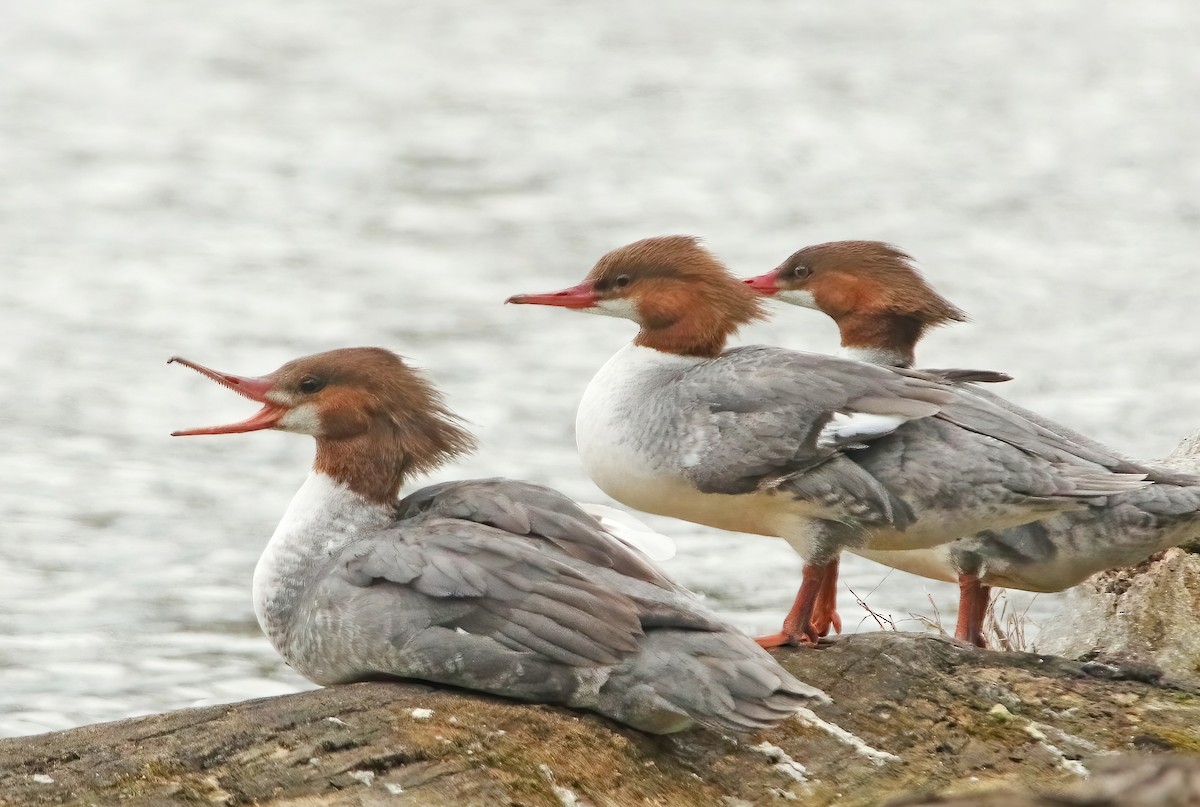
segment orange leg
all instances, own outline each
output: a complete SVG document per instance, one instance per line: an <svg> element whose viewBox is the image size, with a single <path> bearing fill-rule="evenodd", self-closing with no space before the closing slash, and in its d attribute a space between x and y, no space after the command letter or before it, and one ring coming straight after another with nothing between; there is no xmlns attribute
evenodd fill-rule
<svg viewBox="0 0 1200 807"><path fill-rule="evenodd" d="M842 622L836 609L837 587L839 576L839 559L835 559L827 565L827 570L814 608L811 624L814 631L821 637L827 636L831 628L840 635L842 628Z"/></svg>
<svg viewBox="0 0 1200 807"><path fill-rule="evenodd" d="M813 625L814 612L821 595L830 565L804 564L802 584L792 607L785 619L781 632L755 639L761 647L770 648L788 645L803 646L815 646L820 635Z"/></svg>
<svg viewBox="0 0 1200 807"><path fill-rule="evenodd" d="M969 643L981 648L987 648L983 625L991 593L991 587L983 585L975 574L959 574L960 597L955 638Z"/></svg>

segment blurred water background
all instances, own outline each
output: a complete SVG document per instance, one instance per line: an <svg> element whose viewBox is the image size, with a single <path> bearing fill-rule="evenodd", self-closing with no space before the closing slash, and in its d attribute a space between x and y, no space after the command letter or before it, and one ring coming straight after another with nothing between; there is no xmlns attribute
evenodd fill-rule
<svg viewBox="0 0 1200 807"><path fill-rule="evenodd" d="M583 474L573 447L574 407L591 374L633 333L631 323L500 305L507 294L573 285L604 251L644 235L698 233L741 274L761 274L801 245L846 237L888 239L912 251L939 288L975 318L929 338L923 363L1003 369L1016 376L1006 395L1139 456L1162 456L1200 424L1200 288L1195 279L1200 218L1200 7L1187 0L1114 5L1083 1L970 4L768 0L632 3L333 0L45 0L0 8L0 546L0 735L31 733L169 708L290 691L308 685L278 660L255 624L249 596L252 566L310 462L311 441L277 433L173 441L171 429L241 419L253 406L164 360L175 352L233 373L260 374L295 356L344 345L385 344L424 364L481 436L484 449L438 478L504 475L545 482L584 500L605 501ZM776 628L798 581L800 561L784 544L654 519L681 547L668 569L750 632ZM953 621L954 589L847 558L843 582L903 628L920 628L912 613ZM833 352L835 329L815 313L780 307L773 322L746 330L742 339ZM846 629L860 628L867 614L842 593ZM1039 597L1028 611L1035 622L1054 614L1054 597Z"/></svg>

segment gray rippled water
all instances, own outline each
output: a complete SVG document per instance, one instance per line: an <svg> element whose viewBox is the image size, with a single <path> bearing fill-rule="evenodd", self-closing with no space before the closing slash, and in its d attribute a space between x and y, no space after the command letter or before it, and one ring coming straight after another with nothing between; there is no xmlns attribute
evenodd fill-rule
<svg viewBox="0 0 1200 807"><path fill-rule="evenodd" d="M424 364L483 438L483 451L438 478L501 474L544 482L585 500L603 500L583 474L573 448L573 409L592 372L631 335L630 324L500 305L507 294L573 284L602 252L638 237L673 232L699 233L742 274L762 273L800 245L838 238L887 238L915 253L937 285L976 320L930 337L925 363L1007 369L1009 396L1137 455L1160 456L1200 423L1197 260L1200 175L1200 10L1187 0L1126 4L1012 2L1007 4L747 2L561 3L544 0L434 2L45 0L0 10L0 371L0 735L30 733L168 708L282 692L308 686L277 659L255 624L248 593L254 562L310 461L309 441L280 433L172 441L169 430L244 417L247 403L164 362L174 352L234 372L260 374L295 356L346 344L387 344ZM800 561L782 543L654 520L681 545L669 570L749 631L774 629L797 583ZM919 625L908 614L953 614L954 589L848 559L844 582L906 628ZM743 338L829 352L837 347L832 326L809 311L783 309ZM866 616L843 594L848 630ZM1052 613L1053 598L1037 599L1033 619Z"/></svg>

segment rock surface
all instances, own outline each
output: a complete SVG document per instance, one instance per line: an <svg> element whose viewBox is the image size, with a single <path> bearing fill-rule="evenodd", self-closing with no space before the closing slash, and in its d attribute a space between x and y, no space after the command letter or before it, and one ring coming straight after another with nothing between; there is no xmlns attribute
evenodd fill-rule
<svg viewBox="0 0 1200 807"><path fill-rule="evenodd" d="M705 805L873 805L900 798L902 804L1143 804L1129 799L1043 802L980 795L996 788L1071 790L1098 763L1114 764L1114 753L1147 752L1159 775L1199 797L1197 773L1161 774L1174 762L1164 751L1200 754L1200 683L1166 676L1148 664L1124 668L1028 654L980 651L937 637L884 632L837 638L817 650L783 652L779 658L795 675L828 691L836 703L740 742L701 733L672 737L649 737L590 715L406 683L368 683L96 725L52 734L0 741L0 805L97 804L101 805L250 804L294 807L322 805L420 805L424 807ZM1116 778L1147 777L1136 759L1116 766ZM967 801L931 801L932 794L966 797Z"/></svg>
<svg viewBox="0 0 1200 807"><path fill-rule="evenodd" d="M1117 758L1102 764L1094 776L1085 783L1055 794L1041 794L1025 791L1001 791L990 793L908 798L890 802L888 807L1037 807L1187 807L1200 806L1200 759L1178 755L1163 754L1154 756Z"/></svg>
<svg viewBox="0 0 1200 807"><path fill-rule="evenodd" d="M1197 431L1179 444L1169 457L1162 461L1164 465L1195 474L1200 474L1200 431ZM1200 554L1200 534L1196 534L1195 539L1183 547L1194 554Z"/></svg>
<svg viewBox="0 0 1200 807"><path fill-rule="evenodd" d="M1164 464L1183 470L1187 470L1200 473L1200 430L1195 433L1184 440L1176 448L1169 457L1164 460Z"/></svg>
<svg viewBox="0 0 1200 807"><path fill-rule="evenodd" d="M1039 649L1071 658L1110 659L1134 659L1150 663L1176 674L1200 675L1200 555L1177 548L1159 554L1137 567L1099 573L1068 593L1061 612L1043 631L1038 643Z"/></svg>

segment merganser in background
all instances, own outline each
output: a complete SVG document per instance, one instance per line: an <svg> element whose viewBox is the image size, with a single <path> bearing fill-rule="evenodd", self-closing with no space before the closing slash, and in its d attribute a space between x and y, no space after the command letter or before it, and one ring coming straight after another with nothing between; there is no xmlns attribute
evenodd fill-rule
<svg viewBox="0 0 1200 807"><path fill-rule="evenodd" d="M293 360L267 376L252 378L217 372L181 358L172 359L265 406L256 415L236 424L174 432L178 435L230 434L271 428L314 436L318 447L311 474L293 500L256 567L252 592L259 624L283 659L304 676L323 686L392 676L442 683L519 699L589 709L649 733L673 733L698 725L737 734L773 724L805 706L828 701L822 692L799 682L750 639L718 620L693 594L671 582L652 562L623 545L569 499L546 487L518 481L491 479L436 484L396 500L406 480L472 450L475 444L432 385L389 350L352 347Z"/></svg>
<svg viewBox="0 0 1200 807"><path fill-rule="evenodd" d="M929 329L950 323L968 321L968 315L936 292L921 275L910 255L887 243L875 241L841 241L813 245L797 251L772 272L743 281L756 291L781 301L822 311L838 325L843 356L874 364L908 368L914 365L916 344Z"/></svg>
<svg viewBox="0 0 1200 807"><path fill-rule="evenodd" d="M891 567L960 584L960 599L956 637L986 647L983 624L992 585L1041 592L1062 591L1105 569L1138 564L1157 552L1200 536L1200 478L1148 464L1140 465L1154 485L1111 497L1107 507L1067 513L1001 531L986 531L934 549L908 552L859 552ZM752 288L775 299L821 311L837 323L845 356L894 367L912 367L917 343L928 329L950 322L967 320L965 314L935 291L922 276L910 256L892 245L875 241L844 241L813 245L797 251L772 272L744 281ZM1114 453L1094 440L977 388L975 392L1093 451Z"/></svg>
<svg viewBox="0 0 1200 807"><path fill-rule="evenodd" d="M1015 526L1061 510L1104 504L1111 494L1143 486L1141 473L1115 473L1108 466L1119 461L1064 440L1025 418L932 375L764 346L725 349L726 341L741 326L762 316L762 300L691 236L645 238L603 256L581 284L556 293L515 295L508 302L557 306L629 318L641 326L635 341L612 357L587 386L577 417L577 444L590 477L612 498L634 508L726 529L785 538L805 560L803 583L781 633L758 640L765 646L814 643L834 619L832 614L816 612L823 584L841 548L908 549L935 546L981 530Z"/></svg>

